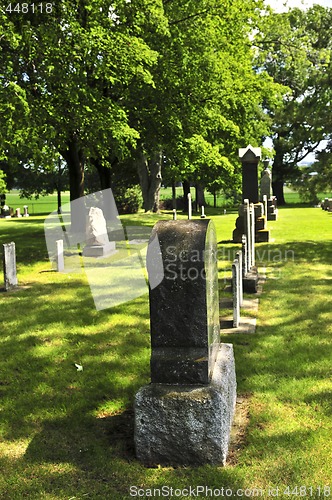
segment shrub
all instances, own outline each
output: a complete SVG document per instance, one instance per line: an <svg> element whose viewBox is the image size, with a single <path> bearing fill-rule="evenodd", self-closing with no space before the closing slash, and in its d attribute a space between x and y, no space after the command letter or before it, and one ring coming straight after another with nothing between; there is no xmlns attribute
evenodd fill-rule
<svg viewBox="0 0 332 500"><path fill-rule="evenodd" d="M142 206L143 200L140 187L138 186L134 186L127 188L117 188L114 194L117 207L120 214L132 214L137 213Z"/></svg>

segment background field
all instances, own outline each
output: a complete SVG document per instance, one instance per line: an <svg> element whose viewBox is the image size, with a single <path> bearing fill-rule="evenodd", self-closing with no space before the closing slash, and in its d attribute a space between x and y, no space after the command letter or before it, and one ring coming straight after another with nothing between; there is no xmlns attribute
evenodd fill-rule
<svg viewBox="0 0 332 500"><path fill-rule="evenodd" d="M15 210L16 208L20 208L22 214L24 205L28 205L30 214L34 215L47 214L57 209L57 195L55 194L50 195L37 199L32 199L20 198L18 191L12 191L6 195L6 203ZM285 198L287 203L292 204L300 203L299 195L294 191L287 187L285 187ZM161 200L171 199L172 195L172 188L161 188L160 196ZM230 208L224 196L219 195L217 198L217 207L222 208ZM213 195L206 192L205 194L205 198L209 206L213 208L214 200ZM69 192L64 192L62 195L62 204L69 203ZM320 193L318 198L322 199L326 197L332 197L332 193ZM183 191L181 187L177 187L176 190L177 194L177 198L183 196ZM191 190L193 200L195 198L195 190L193 187Z"/></svg>

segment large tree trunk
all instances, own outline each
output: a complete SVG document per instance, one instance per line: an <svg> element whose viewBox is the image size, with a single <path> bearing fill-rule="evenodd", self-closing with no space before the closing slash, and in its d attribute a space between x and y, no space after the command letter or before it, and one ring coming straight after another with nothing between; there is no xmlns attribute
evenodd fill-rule
<svg viewBox="0 0 332 500"><path fill-rule="evenodd" d="M57 213L60 214L61 212L62 201L61 200L61 188L58 187L57 190L57 207L58 205Z"/></svg>
<svg viewBox="0 0 332 500"><path fill-rule="evenodd" d="M206 202L205 203L204 189L202 185L198 183L198 184L195 185L196 200L195 198L196 209L197 213L199 211L201 206L205 206Z"/></svg>
<svg viewBox="0 0 332 500"><path fill-rule="evenodd" d="M93 165L97 170L100 182L101 191L102 190L108 189L112 188L112 170L111 168L104 165L102 163L99 159L91 159L91 162Z"/></svg>
<svg viewBox="0 0 332 500"><path fill-rule="evenodd" d="M91 159L91 163L97 170L100 182L100 186L101 190L107 190L113 188L112 184L113 168L118 162L118 158L114 158L113 161L109 162L109 166L105 166L99 159ZM117 208L113 203L110 196L106 195L103 199L103 204L102 208L106 221L113 221L118 214ZM114 191L112 194L114 195Z"/></svg>
<svg viewBox="0 0 332 500"><path fill-rule="evenodd" d="M162 160L162 151L160 151L153 153L149 162L143 151L140 151L137 160L137 167L143 199L143 207L146 212L152 211L153 212L159 212L160 191L162 178L161 172Z"/></svg>
<svg viewBox="0 0 332 500"><path fill-rule="evenodd" d="M273 195L277 197L277 202L279 206L286 204L284 196L284 151L280 142L280 138L274 139L274 148L276 152L274 159L272 171L272 187Z"/></svg>
<svg viewBox="0 0 332 500"><path fill-rule="evenodd" d="M279 180L274 181L272 182L273 194L277 199L277 203L279 206L284 205L286 204L284 196L284 181L279 179Z"/></svg>
<svg viewBox="0 0 332 500"><path fill-rule="evenodd" d="M71 213L71 231L85 233L85 213L83 199L81 204L72 202L84 196L84 155L79 146L76 135L68 143L68 148L60 153L67 163L69 174L70 191Z"/></svg>

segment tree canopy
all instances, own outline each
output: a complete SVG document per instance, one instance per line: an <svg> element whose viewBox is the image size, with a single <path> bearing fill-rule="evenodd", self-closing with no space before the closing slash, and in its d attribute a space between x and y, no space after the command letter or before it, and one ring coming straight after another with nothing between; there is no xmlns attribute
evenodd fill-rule
<svg viewBox="0 0 332 500"><path fill-rule="evenodd" d="M332 72L331 59L332 39L331 35L332 17L332 10L316 5L308 10L293 9L286 13L273 13L267 18L262 31L256 36L256 42L259 49L257 53L256 66L265 70L272 76L274 80L287 87L288 91L284 93L282 105L274 109L269 109L269 113L272 119L272 134L275 153L273 165L273 187L280 203L284 203L283 186L285 181L294 179L300 175L298 164L317 148L321 142L332 133L330 112L331 92L331 78Z"/></svg>
<svg viewBox="0 0 332 500"><path fill-rule="evenodd" d="M286 14L277 14L264 10L263 0L209 0L181 2L170 0L64 0L49 5L48 12L28 9L28 13L10 12L3 6L0 10L0 109L6 118L0 125L0 158L5 170L43 175L53 171L60 155L67 164L72 201L84 194L84 177L86 169L96 168L102 188L123 184L125 178L131 184L140 181L146 210L158 210L158 194L163 177L168 180L184 180L198 184L212 191L240 184L237 150L249 144L260 146L272 127L275 153L274 184L276 189L293 170L304 151L313 150L322 138L331 132L332 123L328 108L331 77L330 47L331 11L317 6L305 12L295 9Z"/></svg>

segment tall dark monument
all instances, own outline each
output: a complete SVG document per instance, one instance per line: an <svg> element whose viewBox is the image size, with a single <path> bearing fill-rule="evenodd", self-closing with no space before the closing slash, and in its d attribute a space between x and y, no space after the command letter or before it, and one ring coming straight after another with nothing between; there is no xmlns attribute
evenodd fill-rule
<svg viewBox="0 0 332 500"><path fill-rule="evenodd" d="M260 160L261 156L261 148L255 148L248 144L247 148L239 148L239 157L241 161L242 165L242 204L246 198L249 202L255 204L259 202L258 175L258 164Z"/></svg>

